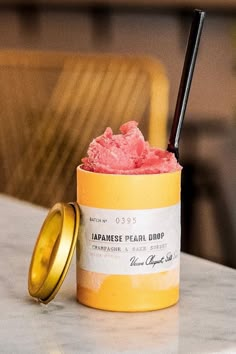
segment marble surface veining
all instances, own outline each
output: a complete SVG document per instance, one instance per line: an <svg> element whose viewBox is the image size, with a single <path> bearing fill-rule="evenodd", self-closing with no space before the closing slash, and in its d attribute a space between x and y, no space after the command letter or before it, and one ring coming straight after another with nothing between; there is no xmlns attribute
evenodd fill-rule
<svg viewBox="0 0 236 354"><path fill-rule="evenodd" d="M188 354L197 353L236 353L236 270L221 266L198 258L183 254L181 260L181 297L179 304L167 309L143 313L114 313L91 309L77 303L75 295L75 260L59 293L54 301L47 305L40 304L29 297L27 290L28 269L34 244L41 225L47 213L45 209L12 199L4 196L0 196L0 247L1 251L0 262L0 353L30 353L39 354L92 353L171 353L184 353Z"/></svg>

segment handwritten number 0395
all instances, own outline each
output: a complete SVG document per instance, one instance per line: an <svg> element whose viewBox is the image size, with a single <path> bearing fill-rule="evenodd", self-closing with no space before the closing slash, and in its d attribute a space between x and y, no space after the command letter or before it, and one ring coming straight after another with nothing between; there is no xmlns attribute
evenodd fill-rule
<svg viewBox="0 0 236 354"><path fill-rule="evenodd" d="M122 217L117 217L115 220L116 223L119 224L136 224L136 217L126 217L128 218Z"/></svg>

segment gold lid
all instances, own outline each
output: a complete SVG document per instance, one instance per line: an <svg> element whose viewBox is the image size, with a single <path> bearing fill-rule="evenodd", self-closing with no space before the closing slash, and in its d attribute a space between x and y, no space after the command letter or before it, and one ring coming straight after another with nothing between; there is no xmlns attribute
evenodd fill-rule
<svg viewBox="0 0 236 354"><path fill-rule="evenodd" d="M43 224L37 239L34 249L29 270L28 281L28 288L30 295L36 298L41 302L46 304L54 298L63 282L71 262L75 247L78 233L80 218L78 203L71 203L67 204L63 203L57 203L49 212Z"/></svg>

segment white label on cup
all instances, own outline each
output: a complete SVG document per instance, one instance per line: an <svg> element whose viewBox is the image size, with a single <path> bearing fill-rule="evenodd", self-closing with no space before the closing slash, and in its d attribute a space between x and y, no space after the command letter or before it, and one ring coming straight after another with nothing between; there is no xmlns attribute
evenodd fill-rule
<svg viewBox="0 0 236 354"><path fill-rule="evenodd" d="M134 274L147 274L160 272L175 268L179 265L180 253L180 203L175 205L163 208L140 210L118 210L93 208L80 205L81 213L81 219L79 239L79 250L80 248L79 264L81 268L88 271L109 274L131 275Z"/></svg>

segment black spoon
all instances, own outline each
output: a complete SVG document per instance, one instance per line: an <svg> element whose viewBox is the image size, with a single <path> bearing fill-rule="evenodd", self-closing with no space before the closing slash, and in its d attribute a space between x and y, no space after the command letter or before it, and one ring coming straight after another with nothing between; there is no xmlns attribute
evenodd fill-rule
<svg viewBox="0 0 236 354"><path fill-rule="evenodd" d="M193 75L200 39L205 15L205 11L195 9L194 12L193 19L189 36L188 42L182 74L179 88L175 111L170 134L167 150L175 154L176 159L179 160L179 142L181 130L184 118L189 95Z"/></svg>

